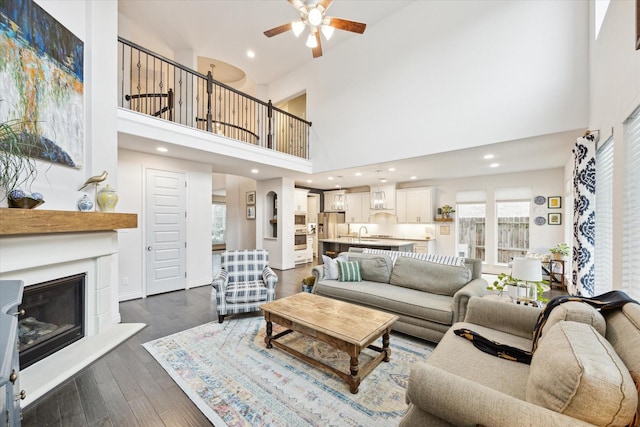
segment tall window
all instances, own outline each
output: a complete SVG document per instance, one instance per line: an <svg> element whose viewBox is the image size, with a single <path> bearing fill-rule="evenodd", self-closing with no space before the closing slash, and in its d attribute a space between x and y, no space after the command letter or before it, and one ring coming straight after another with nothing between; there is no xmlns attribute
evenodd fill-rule
<svg viewBox="0 0 640 427"><path fill-rule="evenodd" d="M622 288L633 298L640 300L640 192L637 185L640 181L640 107L625 121L624 126L625 155L624 159L625 165L624 172L623 233L622 244L623 248L622 275Z"/></svg>
<svg viewBox="0 0 640 427"><path fill-rule="evenodd" d="M529 249L529 223L530 201L496 201L497 237L497 263L504 264L511 262L514 257L520 257L525 255Z"/></svg>
<svg viewBox="0 0 640 427"><path fill-rule="evenodd" d="M458 223L457 255L458 255L485 261L485 230L486 208L486 203L467 203L463 204L459 203L456 208L456 216Z"/></svg>
<svg viewBox="0 0 640 427"><path fill-rule="evenodd" d="M594 291L595 295L599 295L612 289L612 276L613 270L612 259L613 241L612 243L613 223L612 213L613 195L614 145L613 138L609 138L606 142L598 147L596 154L596 203L595 242L595 251L594 255L595 267Z"/></svg>
<svg viewBox="0 0 640 427"><path fill-rule="evenodd" d="M217 245L224 244L226 239L226 205L221 203L212 203L212 245Z"/></svg>
<svg viewBox="0 0 640 427"><path fill-rule="evenodd" d="M496 189L495 197L496 201L496 245L497 253L496 264L507 264L511 262L514 257L518 257L526 255L530 247L529 234L531 189L527 187L514 187L512 188L500 188Z"/></svg>
<svg viewBox="0 0 640 427"><path fill-rule="evenodd" d="M471 190L469 191L461 191L456 194L457 245L456 250L457 255L486 261L485 238L486 204L486 192L482 190Z"/></svg>

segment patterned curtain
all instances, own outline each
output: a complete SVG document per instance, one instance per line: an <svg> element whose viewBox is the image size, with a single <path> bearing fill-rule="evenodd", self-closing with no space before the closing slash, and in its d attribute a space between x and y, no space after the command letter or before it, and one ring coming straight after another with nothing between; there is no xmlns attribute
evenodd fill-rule
<svg viewBox="0 0 640 427"><path fill-rule="evenodd" d="M594 276L595 220L595 206L596 146L597 134L588 132L582 137L577 139L573 152L574 156L573 189L574 209L573 228L573 246L572 263L573 269L572 282L568 289L570 294L588 297L594 297Z"/></svg>

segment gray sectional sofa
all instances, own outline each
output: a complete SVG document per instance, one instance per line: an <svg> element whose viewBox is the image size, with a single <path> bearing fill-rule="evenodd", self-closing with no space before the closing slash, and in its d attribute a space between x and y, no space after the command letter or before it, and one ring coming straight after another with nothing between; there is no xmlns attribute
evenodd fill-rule
<svg viewBox="0 0 640 427"><path fill-rule="evenodd" d="M400 318L393 326L394 330L434 342L439 342L451 325L464 319L468 301L473 296L481 296L486 292L487 282L481 278L481 261L473 259L465 259L463 266L446 265L398 255L403 253L394 253L395 263L388 254L367 254L354 251L339 254L339 259L358 262L362 281L339 281L331 271L331 265L320 265L313 268L312 273L316 278L312 293L396 314Z"/></svg>
<svg viewBox="0 0 640 427"><path fill-rule="evenodd" d="M485 298L471 298L464 322L454 324L425 362L412 365L406 393L409 408L400 423L400 427L427 426L509 426L639 426L640 421L631 422L635 413L640 410L638 392L634 384L634 377L640 382L640 304L628 303L621 308L600 311L582 302L567 302L556 307L550 313L544 326L530 365L505 359L480 351L470 341L455 334L455 330L468 329L490 340L525 350L532 350L533 331L540 313L538 308L501 302Z"/></svg>

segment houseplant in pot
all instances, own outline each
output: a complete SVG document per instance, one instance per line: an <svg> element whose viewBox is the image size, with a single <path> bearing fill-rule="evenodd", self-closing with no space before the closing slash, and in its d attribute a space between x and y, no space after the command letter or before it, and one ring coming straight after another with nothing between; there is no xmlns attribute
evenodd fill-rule
<svg viewBox="0 0 640 427"><path fill-rule="evenodd" d="M37 167L35 159L30 154L31 149L35 144L24 130L24 123L16 120L0 122L0 203L6 198L9 199L9 204L18 207L34 207L44 202L39 194L30 194L19 189L20 185L28 189L37 176Z"/></svg>
<svg viewBox="0 0 640 427"><path fill-rule="evenodd" d="M570 253L570 249L568 245L565 243L558 243L557 245L549 250L551 253L554 260L563 260L567 259Z"/></svg>
<svg viewBox="0 0 640 427"><path fill-rule="evenodd" d="M315 281L315 277L313 276L309 276L302 279L302 291L305 292L311 293L312 292Z"/></svg>
<svg viewBox="0 0 640 427"><path fill-rule="evenodd" d="M512 287L509 297L513 299L518 299L519 295L518 288L522 289L525 288L525 283L516 279L509 274L505 273L500 273L492 285L487 286L487 290L496 292L498 296L503 296L503 293L509 291L508 287ZM536 289L536 300L542 302L548 302L548 298L544 297L543 294L547 289L543 288L543 284L548 284L549 280L541 280L543 281L528 282L535 285Z"/></svg>

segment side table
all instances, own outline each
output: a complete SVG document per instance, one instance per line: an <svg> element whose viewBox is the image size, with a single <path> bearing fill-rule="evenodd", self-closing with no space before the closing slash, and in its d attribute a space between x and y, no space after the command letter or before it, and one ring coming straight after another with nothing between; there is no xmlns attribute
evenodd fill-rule
<svg viewBox="0 0 640 427"><path fill-rule="evenodd" d="M542 266L544 274L549 276L549 284L552 288L554 283L558 283L562 290L566 290L565 283L565 260L560 260L551 259L548 261L542 261Z"/></svg>

